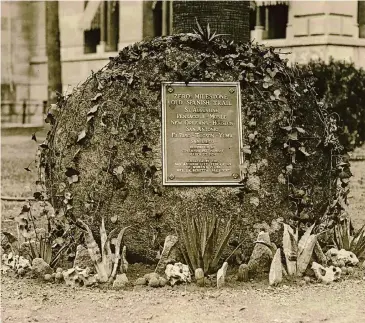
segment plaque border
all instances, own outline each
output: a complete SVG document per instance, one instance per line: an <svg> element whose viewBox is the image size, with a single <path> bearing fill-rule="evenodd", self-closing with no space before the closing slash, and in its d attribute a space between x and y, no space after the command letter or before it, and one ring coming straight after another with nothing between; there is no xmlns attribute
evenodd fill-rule
<svg viewBox="0 0 365 323"><path fill-rule="evenodd" d="M240 82L190 82L187 84L184 82L165 82L167 81L161 83L162 99L161 105L162 113L162 129L161 133L162 137L162 159L163 185L170 186L236 186L241 185L241 178L235 179L232 178L232 181L219 181L215 180L207 181L183 181L179 180L173 181L168 179L167 168L166 143L166 116L165 112L166 106L166 87L171 86L189 87L190 85L194 86L209 87L213 86L220 87L230 87L235 86L237 95L237 114L239 119L238 126L238 133L239 149L238 155L239 161L239 165L243 165L243 158L242 149L243 145L242 134L242 120L241 101Z"/></svg>

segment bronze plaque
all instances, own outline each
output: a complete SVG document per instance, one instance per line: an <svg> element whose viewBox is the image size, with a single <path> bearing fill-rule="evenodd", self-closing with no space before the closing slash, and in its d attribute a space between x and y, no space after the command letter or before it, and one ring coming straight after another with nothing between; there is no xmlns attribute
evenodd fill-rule
<svg viewBox="0 0 365 323"><path fill-rule="evenodd" d="M171 83L162 83L162 112L163 122L162 126L163 156L163 185L238 185L240 181L240 166L242 162L241 148L242 144L240 87L238 82L192 82L187 85L183 82Z"/></svg>

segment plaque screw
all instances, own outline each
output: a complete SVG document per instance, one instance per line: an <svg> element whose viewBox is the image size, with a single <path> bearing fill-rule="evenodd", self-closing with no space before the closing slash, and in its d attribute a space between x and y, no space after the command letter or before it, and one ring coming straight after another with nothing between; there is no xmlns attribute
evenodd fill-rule
<svg viewBox="0 0 365 323"><path fill-rule="evenodd" d="M238 179L239 178L239 174L235 173L233 173L232 176L234 179Z"/></svg>
<svg viewBox="0 0 365 323"><path fill-rule="evenodd" d="M168 91L169 93L173 93L174 91L175 90L171 87L168 87Z"/></svg>
<svg viewBox="0 0 365 323"><path fill-rule="evenodd" d="M229 88L229 91L232 95L235 91L235 89L231 88L230 90Z"/></svg>
<svg viewBox="0 0 365 323"><path fill-rule="evenodd" d="M169 177L170 180L173 180L175 177L172 173Z"/></svg>

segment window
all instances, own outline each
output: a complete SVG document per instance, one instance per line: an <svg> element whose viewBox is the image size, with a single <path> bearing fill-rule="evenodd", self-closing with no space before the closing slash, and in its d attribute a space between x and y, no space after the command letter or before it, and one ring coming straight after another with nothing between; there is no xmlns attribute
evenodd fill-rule
<svg viewBox="0 0 365 323"><path fill-rule="evenodd" d="M358 3L358 15L359 33L359 37L361 38L365 38L365 1L361 0L359 0Z"/></svg>
<svg viewBox="0 0 365 323"><path fill-rule="evenodd" d="M266 31L266 39L275 39L286 38L286 27L288 20L288 6L284 5L275 5L273 6L268 6L267 14L265 29Z"/></svg>
<svg viewBox="0 0 365 323"><path fill-rule="evenodd" d="M84 4L85 8L81 23L84 30L84 53L95 53L99 50L103 52L116 51L118 50L119 31L119 1L85 1Z"/></svg>
<svg viewBox="0 0 365 323"><path fill-rule="evenodd" d="M169 35L172 33L172 1L160 0L158 1L153 1L151 6L152 10L152 22L153 28L152 34L149 35L155 37Z"/></svg>
<svg viewBox="0 0 365 323"><path fill-rule="evenodd" d="M288 1L262 1L251 2L250 21L250 30L261 30L261 34L260 39L279 39L286 38L286 29L288 21Z"/></svg>

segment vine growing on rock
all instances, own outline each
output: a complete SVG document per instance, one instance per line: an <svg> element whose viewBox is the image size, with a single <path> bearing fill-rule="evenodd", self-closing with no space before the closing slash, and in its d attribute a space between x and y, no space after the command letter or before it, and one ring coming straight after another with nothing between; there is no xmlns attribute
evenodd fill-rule
<svg viewBox="0 0 365 323"><path fill-rule="evenodd" d="M93 74L69 96L63 99L48 115L52 128L42 149L42 159L46 175L46 183L53 207L64 209L68 219L83 219L95 233L103 216L107 228L133 225L127 244L131 253L138 259L153 259L166 234L174 232L178 216L185 213L210 212L214 208L223 219L238 218L241 232L234 233L246 237L248 249L253 239L258 222L268 226L282 218L298 221L305 227L315 222L324 228L335 223L345 206L349 173L348 160L344 157L336 137L336 121L316 99L311 78L305 78L298 68L289 68L273 49L251 44L238 44L216 37L207 39L195 34L182 34L139 42L124 49L101 70ZM181 81L187 83L195 81L240 82L243 131L243 144L241 151L244 161L241 167L241 185L237 187L163 187L162 182L161 128L161 85L163 81Z"/></svg>

